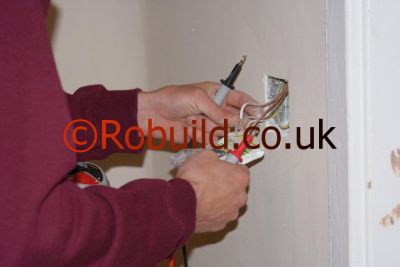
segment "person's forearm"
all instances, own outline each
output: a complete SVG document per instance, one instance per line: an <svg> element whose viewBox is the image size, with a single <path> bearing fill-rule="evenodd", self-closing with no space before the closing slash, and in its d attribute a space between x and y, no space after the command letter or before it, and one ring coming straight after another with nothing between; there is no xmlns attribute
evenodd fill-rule
<svg viewBox="0 0 400 267"><path fill-rule="evenodd" d="M82 190L70 181L66 181L55 188L43 203L35 218L35 223L30 226L32 235L27 237L30 246L26 248L26 254L21 256L21 266L155 266L160 261L168 257L176 249L187 241L194 229L196 200L194 192L189 183L180 179L174 179L168 182L155 179L144 179L130 182L119 190L102 186L93 186Z"/></svg>
<svg viewBox="0 0 400 267"><path fill-rule="evenodd" d="M82 153L78 153L78 160L86 160L103 159L114 153L125 153L140 152L141 149L133 151L126 146L125 134L127 129L132 126L137 125L138 93L142 90L138 89L113 91L108 91L101 85L91 85L80 88L73 95L66 94L71 112L72 120L79 119L84 119L90 122L95 126L97 133L97 140L93 148L86 152ZM102 123L106 120L112 120L118 123L121 127L119 133L115 135L117 142L114 142L110 137L106 142L102 147L102 132L112 133L116 130L112 124L108 124L107 129L102 129ZM77 139L92 144L94 137L93 130L89 129L86 131L77 131ZM129 145L134 146L139 143L139 135L137 131L132 131L129 135ZM122 148L117 144L119 143L124 147Z"/></svg>

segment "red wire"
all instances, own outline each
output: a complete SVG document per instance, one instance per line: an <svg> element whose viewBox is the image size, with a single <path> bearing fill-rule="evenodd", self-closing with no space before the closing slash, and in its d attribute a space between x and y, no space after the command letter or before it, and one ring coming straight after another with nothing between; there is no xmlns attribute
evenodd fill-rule
<svg viewBox="0 0 400 267"><path fill-rule="evenodd" d="M168 267L174 267L174 256L172 255L169 259L169 263Z"/></svg>

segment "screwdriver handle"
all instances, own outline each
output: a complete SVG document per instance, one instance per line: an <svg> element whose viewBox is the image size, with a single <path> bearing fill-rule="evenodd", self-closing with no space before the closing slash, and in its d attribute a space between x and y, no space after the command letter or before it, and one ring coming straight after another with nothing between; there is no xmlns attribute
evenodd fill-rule
<svg viewBox="0 0 400 267"><path fill-rule="evenodd" d="M246 140L247 142L245 144L244 140L241 142L237 149L228 151L229 152L227 158L224 160L231 163L236 164L240 163L242 160L241 156L247 147L246 144L250 144L253 138L253 136L252 135L248 135L246 138Z"/></svg>
<svg viewBox="0 0 400 267"><path fill-rule="evenodd" d="M222 83L220 87L217 91L213 99L216 104L220 106L221 106L225 98L231 89L232 88L230 88L223 84Z"/></svg>

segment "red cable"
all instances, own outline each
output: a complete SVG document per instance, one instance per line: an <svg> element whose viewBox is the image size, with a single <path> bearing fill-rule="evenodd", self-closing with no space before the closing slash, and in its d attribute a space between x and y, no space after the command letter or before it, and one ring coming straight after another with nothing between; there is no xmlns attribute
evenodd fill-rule
<svg viewBox="0 0 400 267"><path fill-rule="evenodd" d="M174 267L174 256L172 255L169 259L169 263L168 267Z"/></svg>

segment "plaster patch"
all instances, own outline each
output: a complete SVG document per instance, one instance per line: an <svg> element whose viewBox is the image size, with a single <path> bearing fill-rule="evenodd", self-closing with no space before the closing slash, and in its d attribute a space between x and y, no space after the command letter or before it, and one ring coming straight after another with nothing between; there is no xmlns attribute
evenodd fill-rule
<svg viewBox="0 0 400 267"><path fill-rule="evenodd" d="M380 224L384 227L386 227L394 225L396 221L400 218L400 204L399 204L394 208L393 208L392 212L386 215L381 219Z"/></svg>
<svg viewBox="0 0 400 267"><path fill-rule="evenodd" d="M395 149L397 150L393 150L391 154L391 162L392 168L394 172L397 176L400 176L400 149Z"/></svg>

